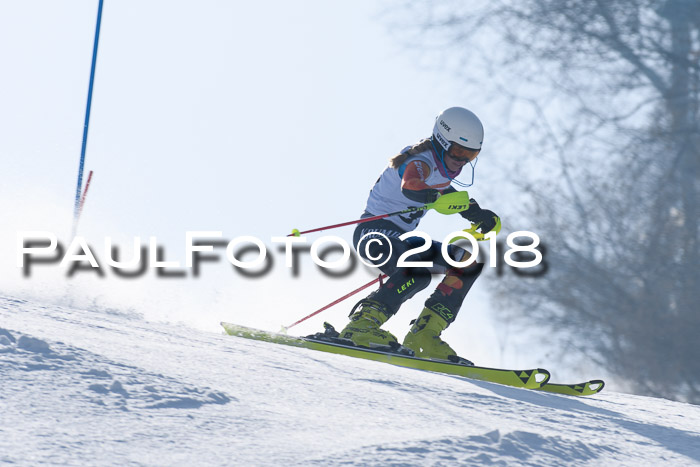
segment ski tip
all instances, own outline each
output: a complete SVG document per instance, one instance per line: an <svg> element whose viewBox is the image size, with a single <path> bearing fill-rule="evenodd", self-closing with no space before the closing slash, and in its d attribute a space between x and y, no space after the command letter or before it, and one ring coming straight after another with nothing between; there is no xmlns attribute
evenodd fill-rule
<svg viewBox="0 0 700 467"><path fill-rule="evenodd" d="M550 372L548 370L541 368L537 368L535 376L535 380L539 383L539 387L541 387L545 385L550 380L551 376Z"/></svg>
<svg viewBox="0 0 700 467"><path fill-rule="evenodd" d="M592 380L586 383L586 387L591 394L596 394L602 391L602 390L605 386L605 382L602 380Z"/></svg>
<svg viewBox="0 0 700 467"><path fill-rule="evenodd" d="M550 383L543 386L539 389L546 392L572 396L589 396L600 393L605 386L604 380L591 380L586 382L573 384Z"/></svg>

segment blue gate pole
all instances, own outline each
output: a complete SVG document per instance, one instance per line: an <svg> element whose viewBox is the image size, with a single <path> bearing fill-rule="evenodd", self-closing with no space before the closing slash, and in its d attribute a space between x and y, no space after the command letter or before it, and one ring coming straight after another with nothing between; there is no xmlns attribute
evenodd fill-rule
<svg viewBox="0 0 700 467"><path fill-rule="evenodd" d="M82 186L82 182L87 142L91 105L95 72L99 39L101 20L102 14L103 0L99 0L97 21L94 44L87 102L81 152L77 184L75 197L73 227L74 234L79 211L80 198Z"/></svg>

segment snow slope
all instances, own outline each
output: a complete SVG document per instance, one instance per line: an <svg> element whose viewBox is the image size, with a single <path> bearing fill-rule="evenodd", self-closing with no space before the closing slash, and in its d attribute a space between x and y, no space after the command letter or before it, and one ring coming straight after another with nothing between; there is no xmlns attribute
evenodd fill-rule
<svg viewBox="0 0 700 467"><path fill-rule="evenodd" d="M650 465L655 464L700 465L700 407L659 399L607 392L585 399L529 391L328 354L196 331L183 326L143 321L139 316L107 310L78 310L0 296L0 463L82 465L192 465L358 464L379 465L572 465Z"/></svg>

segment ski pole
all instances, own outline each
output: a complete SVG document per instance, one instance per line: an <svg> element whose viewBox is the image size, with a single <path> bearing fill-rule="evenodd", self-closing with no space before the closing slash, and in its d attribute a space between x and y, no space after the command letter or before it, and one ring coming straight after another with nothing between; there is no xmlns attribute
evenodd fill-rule
<svg viewBox="0 0 700 467"><path fill-rule="evenodd" d="M342 223L321 227L300 232L298 229L293 229L292 233L286 236L298 236L309 233L325 230L382 219L392 216L433 209L442 214L448 215L467 210L469 207L469 194L465 191L453 192L443 195L434 202L417 207L412 207L404 210L391 213L378 215L370 217Z"/></svg>
<svg viewBox="0 0 700 467"><path fill-rule="evenodd" d="M305 317L299 320L288 326L282 326L282 333L286 333L287 330L296 325L314 316L344 300L353 295L365 289L378 282L382 283L380 282L388 276L381 274L377 278L358 288L350 292L342 297L323 307L317 310Z"/></svg>

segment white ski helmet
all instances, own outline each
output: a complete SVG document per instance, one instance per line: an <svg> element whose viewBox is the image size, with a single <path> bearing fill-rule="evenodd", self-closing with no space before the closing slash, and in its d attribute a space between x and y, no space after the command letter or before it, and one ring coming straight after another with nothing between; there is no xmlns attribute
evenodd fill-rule
<svg viewBox="0 0 700 467"><path fill-rule="evenodd" d="M433 131L433 138L446 152L452 143L456 143L469 149L480 150L482 145L484 133L482 123L476 115L467 109L460 107L452 107L443 111L437 116Z"/></svg>

